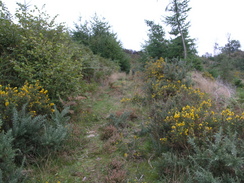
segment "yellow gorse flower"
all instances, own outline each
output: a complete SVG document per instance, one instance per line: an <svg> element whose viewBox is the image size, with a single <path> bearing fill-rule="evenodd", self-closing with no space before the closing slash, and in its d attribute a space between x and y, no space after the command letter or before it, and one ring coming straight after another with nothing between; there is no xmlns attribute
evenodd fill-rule
<svg viewBox="0 0 244 183"><path fill-rule="evenodd" d="M9 104L9 102L7 100L5 103L6 108Z"/></svg>

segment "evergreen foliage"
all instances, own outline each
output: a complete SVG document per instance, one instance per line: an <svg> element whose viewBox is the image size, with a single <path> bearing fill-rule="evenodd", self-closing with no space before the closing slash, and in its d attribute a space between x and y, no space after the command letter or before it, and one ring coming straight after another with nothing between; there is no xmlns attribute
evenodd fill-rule
<svg viewBox="0 0 244 183"><path fill-rule="evenodd" d="M189 0L172 0L166 9L168 11L172 13L172 15L166 16L165 21L167 24L171 26L171 29L170 34L174 35L176 37L175 40L175 41L180 43L180 41L183 48L183 52L184 59L188 58L187 57L188 50L187 45L189 45L190 41L191 40L187 40L188 34L188 29L190 25L190 22L187 22L187 17L188 17L187 13L192 9L188 7ZM182 53L182 52L178 52L181 53Z"/></svg>
<svg viewBox="0 0 244 183"><path fill-rule="evenodd" d="M145 21L148 27L150 27L148 35L149 40L145 44L143 50L143 60L146 60L151 57L156 58L170 58L168 59L177 58L191 59L196 53L195 45L194 40L190 38L188 29L190 26L190 22L187 22L187 17L188 17L187 13L192 9L188 7L189 0L172 0L165 10L171 13L170 15L165 17L165 23L171 26L171 30L168 34L175 36L167 40L165 37L165 32L162 26L158 24L156 24L152 21L147 20ZM199 62L195 68L199 69ZM191 62L193 61L188 61Z"/></svg>
<svg viewBox="0 0 244 183"><path fill-rule="evenodd" d="M46 115L38 115L33 117L31 114L26 111L27 104L24 104L21 111L17 111L15 107L13 110L13 115L12 120L13 126L11 130L12 135L14 139L13 142L15 148L19 149L20 153L20 157L30 154L36 155L37 154L41 155L47 148L50 150L55 150L60 147L60 146L67 136L68 133L67 122L69 118L65 117L67 114L68 109L64 109L60 114L56 108L56 112L52 116L52 120L50 121L48 120Z"/></svg>
<svg viewBox="0 0 244 183"><path fill-rule="evenodd" d="M12 136L11 130L6 133L0 129L0 181L2 183L19 183L23 182L24 178L24 177L21 173L21 168L18 168L15 164L15 158L17 151L17 149L14 149L13 146L13 142L14 138ZM0 127L1 129L2 124L2 120L0 118Z"/></svg>
<svg viewBox="0 0 244 183"><path fill-rule="evenodd" d="M168 42L165 38L165 33L162 26L158 24L155 24L153 21L145 20L146 23L149 28L149 31L148 36L149 40L147 41L146 42L144 46L144 51L147 56L149 57L157 58L164 57L162 58L169 57L168 46L169 43Z"/></svg>
<svg viewBox="0 0 244 183"><path fill-rule="evenodd" d="M119 64L122 71L124 71L128 73L130 69L130 66L129 59L124 52L122 46L120 42L117 38L117 35L111 31L111 26L107 23L103 17L103 19L99 19L99 18L96 14L89 23L87 20L84 24L77 25L79 24L75 25L76 29L72 31L72 35L73 39L79 43L89 47L93 52L95 54L97 54L105 58L110 59Z"/></svg>
<svg viewBox="0 0 244 183"><path fill-rule="evenodd" d="M222 128L214 135L214 139L207 139L206 143L201 146L196 144L194 138L189 138L189 142L192 146L195 152L195 153L189 156L189 161L191 162L191 166L193 166L190 171L193 178L193 182L197 181L198 182L240 182L244 179L243 170L244 160L243 151L244 145L242 141L237 138L237 133L232 133L224 135Z"/></svg>

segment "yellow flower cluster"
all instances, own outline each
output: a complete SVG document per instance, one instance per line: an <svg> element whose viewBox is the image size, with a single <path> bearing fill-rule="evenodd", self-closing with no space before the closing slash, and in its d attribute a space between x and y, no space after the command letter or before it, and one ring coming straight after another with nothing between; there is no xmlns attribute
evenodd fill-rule
<svg viewBox="0 0 244 183"><path fill-rule="evenodd" d="M129 98L122 98L120 101L121 103L131 101L131 99Z"/></svg>
<svg viewBox="0 0 244 183"><path fill-rule="evenodd" d="M221 112L222 119L223 121L227 121L229 122L233 120L235 121L238 120L243 120L244 118L244 112L240 115L235 114L234 112L229 109L226 109Z"/></svg>
<svg viewBox="0 0 244 183"><path fill-rule="evenodd" d="M155 77L158 79L160 79L164 78L164 75L163 70L166 64L166 63L162 57L161 58L157 60L154 62L149 62L148 61L146 70L148 78Z"/></svg>
<svg viewBox="0 0 244 183"><path fill-rule="evenodd" d="M161 142L173 146L181 145L184 148L187 143L187 138L188 136L200 138L210 135L217 131L221 127L228 129L230 127L235 130L243 129L244 113L240 114L239 115L228 109L226 109L220 112L213 108L213 104L206 94L198 89L196 89L191 86L184 85L184 74L179 73L184 70L184 66L180 67L174 65L170 63L166 63L162 58L158 60L146 63L146 69L145 73L146 77L147 95L151 105L158 104L165 104L166 108L155 106L156 110L152 107L151 113L152 119L150 119L152 125L156 125L154 128L156 133L155 137ZM171 106L175 104L175 108L168 107L168 102Z"/></svg>
<svg viewBox="0 0 244 183"><path fill-rule="evenodd" d="M34 116L40 114L46 114L54 112L54 103L51 103L49 98L47 94L49 92L40 86L39 82L38 81L34 84L30 84L26 82L23 86L18 88L16 87L12 87L9 85L5 87L4 87L0 85L0 108L2 108L1 114L5 120L6 119L9 118L8 112L11 112L12 107L16 107L19 111L23 105L27 103L28 103L27 108L28 111Z"/></svg>

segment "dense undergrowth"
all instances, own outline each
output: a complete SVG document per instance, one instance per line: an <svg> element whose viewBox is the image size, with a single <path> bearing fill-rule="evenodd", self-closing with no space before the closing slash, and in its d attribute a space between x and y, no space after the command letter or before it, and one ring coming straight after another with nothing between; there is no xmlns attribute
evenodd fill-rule
<svg viewBox="0 0 244 183"><path fill-rule="evenodd" d="M219 104L211 100L210 96L197 89L192 88L186 78L187 70L184 69L186 65L182 65L181 61L166 62L162 59L147 63L145 76L146 82L146 95L144 98L144 105L149 106L149 117L148 124L143 127L148 131L144 134L151 138L154 150L159 160L156 164L158 171L158 175L161 180L171 182L175 181L186 182L241 182L243 179L243 139L244 111L231 106L224 107L218 106Z"/></svg>
<svg viewBox="0 0 244 183"><path fill-rule="evenodd" d="M86 46L80 45L73 41L67 28L62 24L55 24L56 17L52 18L42 9L35 7L31 9L24 5L18 3L18 8L13 16L0 0L0 91L0 131L1 135L0 152L0 182L6 182L10 183L19 182L25 182L27 173L26 166L36 164L38 167L42 160L50 156L54 156L64 149L64 145L69 140L72 128L70 125L70 113L75 110L69 107L78 101L78 97L85 98L87 91L91 91L98 83L106 79L113 72L119 70L119 64L109 59L96 55Z"/></svg>
<svg viewBox="0 0 244 183"><path fill-rule="evenodd" d="M236 91L229 86L214 77L213 68L217 67L217 62L208 67L211 61L202 59L204 65L198 66L200 59L195 63L190 59L185 61L177 59L150 59L145 63L138 62L139 55L137 53L125 56L119 44L115 48L119 51L116 59L95 55L91 48L99 37L93 33L84 32L85 25L81 25L72 39L67 30L62 24L56 25L55 19L51 19L46 13L36 8L30 11L20 4L14 18L0 0L1 9L0 30L0 78L0 182L6 183L31 182L56 183L72 183L76 182L119 183L195 182L237 182L241 183L244 179L243 173L244 169L244 145L243 141L244 135L243 88L242 73L237 70L234 80L228 79L227 74L223 79L231 82L237 87ZM79 36L91 37L93 41L86 45L82 44ZM106 31L107 36L112 36L113 40L112 45L117 44L116 35ZM98 23L97 28L102 25L109 26L101 22L95 17L94 21ZM192 71L193 68L206 68L204 72ZM128 75L130 65L128 61L130 55L132 70ZM106 37L100 44L109 41L112 37ZM118 73L120 68L128 73ZM218 70L218 76L222 73L221 66ZM123 58L118 62L119 57ZM121 63L125 58L126 62Z"/></svg>

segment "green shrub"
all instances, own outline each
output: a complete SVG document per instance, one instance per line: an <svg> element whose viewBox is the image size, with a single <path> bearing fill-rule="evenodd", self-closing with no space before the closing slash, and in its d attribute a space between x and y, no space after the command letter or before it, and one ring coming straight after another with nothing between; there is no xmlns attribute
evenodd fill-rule
<svg viewBox="0 0 244 183"><path fill-rule="evenodd" d="M2 122L1 118L0 120L0 182L3 183L18 183L23 182L24 178L24 177L21 173L22 168L17 167L14 161L15 161L15 158L17 150L13 148L13 143L14 137L13 139L12 135L11 131L10 131L6 133L5 132L1 130Z"/></svg>
<svg viewBox="0 0 244 183"><path fill-rule="evenodd" d="M14 147L20 149L21 153L21 154L25 155L29 153L36 153L38 152L39 140L40 136L42 133L43 126L46 122L46 116L40 115L34 117L26 111L26 106L28 105L24 105L21 111L17 111L16 108L13 109L12 122L13 125L11 131L12 131L12 135L14 139L13 144L14 142Z"/></svg>
<svg viewBox="0 0 244 183"><path fill-rule="evenodd" d="M180 152L190 148L188 141L187 142L188 137L194 137L199 144L204 143L205 136L211 138L214 133L222 126L225 134L229 128L232 132L236 131L239 138L243 138L244 122L244 114L239 111L234 112L228 108L221 111L216 111L216 107L206 94L185 84L185 77L188 69L181 63L176 60L172 60L169 64L162 59L162 58L153 62L149 62L146 66L145 74L147 99L149 103L149 115L150 122L148 126L151 137L153 137L153 142L156 152L160 153L164 150L174 149Z"/></svg>
<svg viewBox="0 0 244 183"><path fill-rule="evenodd" d="M59 149L62 145L62 144L66 139L69 134L69 127L68 122L70 119L70 117L66 115L69 113L69 107L65 108L60 112L58 110L55 105L55 111L52 115L51 113L51 120L48 125L48 123L44 125L44 132L41 138L41 145L45 147L50 149L55 150Z"/></svg>
<svg viewBox="0 0 244 183"><path fill-rule="evenodd" d="M117 63L120 67L121 71L123 71L127 73L129 73L130 69L130 64L129 59L125 53L124 52L122 46L120 42L117 38L117 35L111 31L111 27L108 22L104 21L104 18L100 19L96 14L90 21L86 21L83 25L81 23L80 25L76 24L76 30L73 30L72 35L73 39L79 43L83 45L83 44L87 46L91 49L93 53L99 55L104 58L111 59L111 61Z"/></svg>
<svg viewBox="0 0 244 183"><path fill-rule="evenodd" d="M83 50L83 56L82 54L83 60L82 59L83 63L83 73L84 79L90 82L91 81L100 82L107 79L114 71L118 71L119 70L119 66L118 63L112 61L112 60L104 58L98 55L94 55L91 50L87 47L81 45L81 46Z"/></svg>
<svg viewBox="0 0 244 183"><path fill-rule="evenodd" d="M51 102L48 96L48 91L41 87L37 81L35 84L29 84L26 82L23 86L18 88L16 87L12 87L8 86L4 87L0 85L0 113L3 118L3 129L6 131L12 128L12 119L11 119L13 111L13 108L16 108L17 110L21 110L22 106L27 103L26 110L33 116L40 115L38 114L45 115L49 115L54 112L54 103Z"/></svg>
<svg viewBox="0 0 244 183"><path fill-rule="evenodd" d="M235 86L238 87L243 88L244 86L243 81L241 79L237 78L235 78L234 81L233 81Z"/></svg>
<svg viewBox="0 0 244 183"><path fill-rule="evenodd" d="M210 68L212 69L208 69L208 72L215 78L216 78L220 75L219 71L215 68Z"/></svg>
<svg viewBox="0 0 244 183"><path fill-rule="evenodd" d="M58 149L66 138L68 134L68 127L67 121L70 119L64 116L68 114L68 108L64 109L61 113L55 108L55 114L52 115L51 121L47 119L47 115L38 115L33 117L31 114L26 111L27 104L24 104L21 111L17 111L15 107L13 110L13 114L12 119L13 126L11 130L12 135L14 139L13 142L15 148L19 149L20 154L20 158L26 155L30 154L34 155L38 154L41 155L47 151L47 150L52 151Z"/></svg>
<svg viewBox="0 0 244 183"><path fill-rule="evenodd" d="M1 20L0 39L0 44L8 46L6 48L0 49L1 53L0 61L3 68L0 69L2 79L1 84L5 85L9 84L14 87L19 87L23 85L26 80L30 83L34 83L38 80L49 92L50 97L53 99L58 99L58 96L65 96L78 93L80 88L81 90L80 83L83 76L82 71L83 49L72 41L65 28L62 24L55 24L55 19L50 19L46 12L36 8L29 10L26 6L19 4L19 8L16 12L14 17L12 16L8 19ZM12 32L13 36L9 36L9 32ZM5 37L9 37L13 40L3 38ZM2 14L6 13L1 11Z"/></svg>
<svg viewBox="0 0 244 183"><path fill-rule="evenodd" d="M192 146L195 152L191 155L189 155L189 160L192 167L190 171L193 177L193 182L236 182L241 182L244 178L243 171L244 171L243 167L244 163L244 155L243 151L244 145L242 140L237 137L237 133L231 133L224 135L221 128L220 131L214 134L214 139L207 138L206 142L202 146L197 145L194 138L189 138L189 142Z"/></svg>
<svg viewBox="0 0 244 183"><path fill-rule="evenodd" d="M199 71L203 71L203 66L202 62L203 62L201 58L197 56L190 55L188 59L188 63L192 66L191 67Z"/></svg>
<svg viewBox="0 0 244 183"><path fill-rule="evenodd" d="M186 168L187 170L188 164L187 159L186 159L183 157L181 157L175 153L171 152L165 152L167 153L162 153L155 163L156 171L157 169L158 175L160 180L166 182L170 182L181 181L179 180L183 178L181 176L185 174Z"/></svg>

